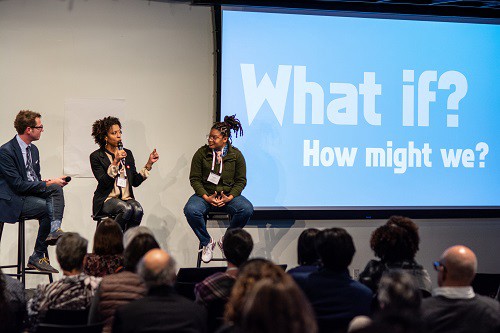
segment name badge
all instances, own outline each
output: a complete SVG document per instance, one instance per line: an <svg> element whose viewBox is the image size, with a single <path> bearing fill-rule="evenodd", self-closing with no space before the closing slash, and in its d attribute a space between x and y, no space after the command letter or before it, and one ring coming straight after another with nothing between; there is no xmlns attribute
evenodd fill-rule
<svg viewBox="0 0 500 333"><path fill-rule="evenodd" d="M212 183L216 185L218 184L221 176L216 174L212 172L211 172L207 180Z"/></svg>
<svg viewBox="0 0 500 333"><path fill-rule="evenodd" d="M118 177L117 180L117 185L118 187L122 187L122 188L126 187L127 183L127 179L123 177Z"/></svg>

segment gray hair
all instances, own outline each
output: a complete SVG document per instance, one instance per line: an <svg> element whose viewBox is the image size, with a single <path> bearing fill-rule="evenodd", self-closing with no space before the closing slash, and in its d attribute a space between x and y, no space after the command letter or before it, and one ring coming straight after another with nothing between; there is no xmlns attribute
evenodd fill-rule
<svg viewBox="0 0 500 333"><path fill-rule="evenodd" d="M173 286L175 282L176 278L176 263L174 259L170 257L166 265L159 270L153 270L147 267L144 263L144 256L140 261L137 268L137 274L142 278L148 289L158 286Z"/></svg>
<svg viewBox="0 0 500 333"><path fill-rule="evenodd" d="M56 249L56 253L57 259L62 269L66 271L72 271L73 269L82 270L84 258L87 252L88 241L77 233L71 232L66 232L58 239Z"/></svg>
<svg viewBox="0 0 500 333"><path fill-rule="evenodd" d="M400 310L413 309L417 310L420 308L421 300L421 292L413 276L403 270L397 269L393 269L384 273L380 281L377 298L381 306L386 309L388 308Z"/></svg>
<svg viewBox="0 0 500 333"><path fill-rule="evenodd" d="M124 233L123 238L123 248L127 248L130 243L133 239L135 237L138 235L143 234L148 234L154 237L153 232L148 227L142 226L137 226L129 229Z"/></svg>

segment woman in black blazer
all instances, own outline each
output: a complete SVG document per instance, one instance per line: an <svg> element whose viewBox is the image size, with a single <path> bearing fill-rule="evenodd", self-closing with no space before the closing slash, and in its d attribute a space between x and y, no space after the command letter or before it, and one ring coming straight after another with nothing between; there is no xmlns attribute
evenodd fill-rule
<svg viewBox="0 0 500 333"><path fill-rule="evenodd" d="M121 146L121 124L118 118L114 117L107 117L102 119L95 121L92 127L92 135L95 141L100 147L90 155L90 160L92 171L98 182L98 186L94 193L93 202L93 215L103 214L110 215L116 215L115 221L121 226L124 231L131 227L136 226L140 224L143 216L143 209L139 202L134 198L133 187L139 186L148 176L153 164L160 158L155 148L150 155L146 165L138 172L137 172L133 155L131 151Z"/></svg>

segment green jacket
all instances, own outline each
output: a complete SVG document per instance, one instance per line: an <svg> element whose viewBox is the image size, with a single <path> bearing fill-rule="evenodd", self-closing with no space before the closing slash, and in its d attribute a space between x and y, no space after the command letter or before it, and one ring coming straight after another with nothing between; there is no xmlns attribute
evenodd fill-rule
<svg viewBox="0 0 500 333"><path fill-rule="evenodd" d="M203 194L212 195L215 191L219 194L222 190L227 195L239 196L245 187L247 182L246 177L246 165L245 160L240 150L228 143L228 150L226 155L223 159L223 168L221 177L217 186L207 180L211 171L213 156L212 149L205 145L198 149L192 159L190 174L190 183L198 196L203 196ZM216 164L214 172L218 173L220 166Z"/></svg>

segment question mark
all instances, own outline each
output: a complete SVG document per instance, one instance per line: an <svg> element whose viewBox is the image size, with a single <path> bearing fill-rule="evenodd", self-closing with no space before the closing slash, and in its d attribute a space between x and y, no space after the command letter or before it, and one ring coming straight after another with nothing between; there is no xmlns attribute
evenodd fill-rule
<svg viewBox="0 0 500 333"><path fill-rule="evenodd" d="M489 146L485 142L481 142L476 145L476 151L478 151L480 152L480 156L479 157L481 161L480 163L479 161L479 166L480 168L484 168L485 166L485 161L484 163L485 157L489 151Z"/></svg>
<svg viewBox="0 0 500 333"><path fill-rule="evenodd" d="M455 91L450 94L447 101L447 110L459 110L459 102L464 98L467 93L468 89L468 85L466 77L461 73L457 71L447 71L441 75L438 81L438 89L445 89L449 90L452 84L455 86ZM458 127L459 122L459 118L458 114L447 114L447 127Z"/></svg>

